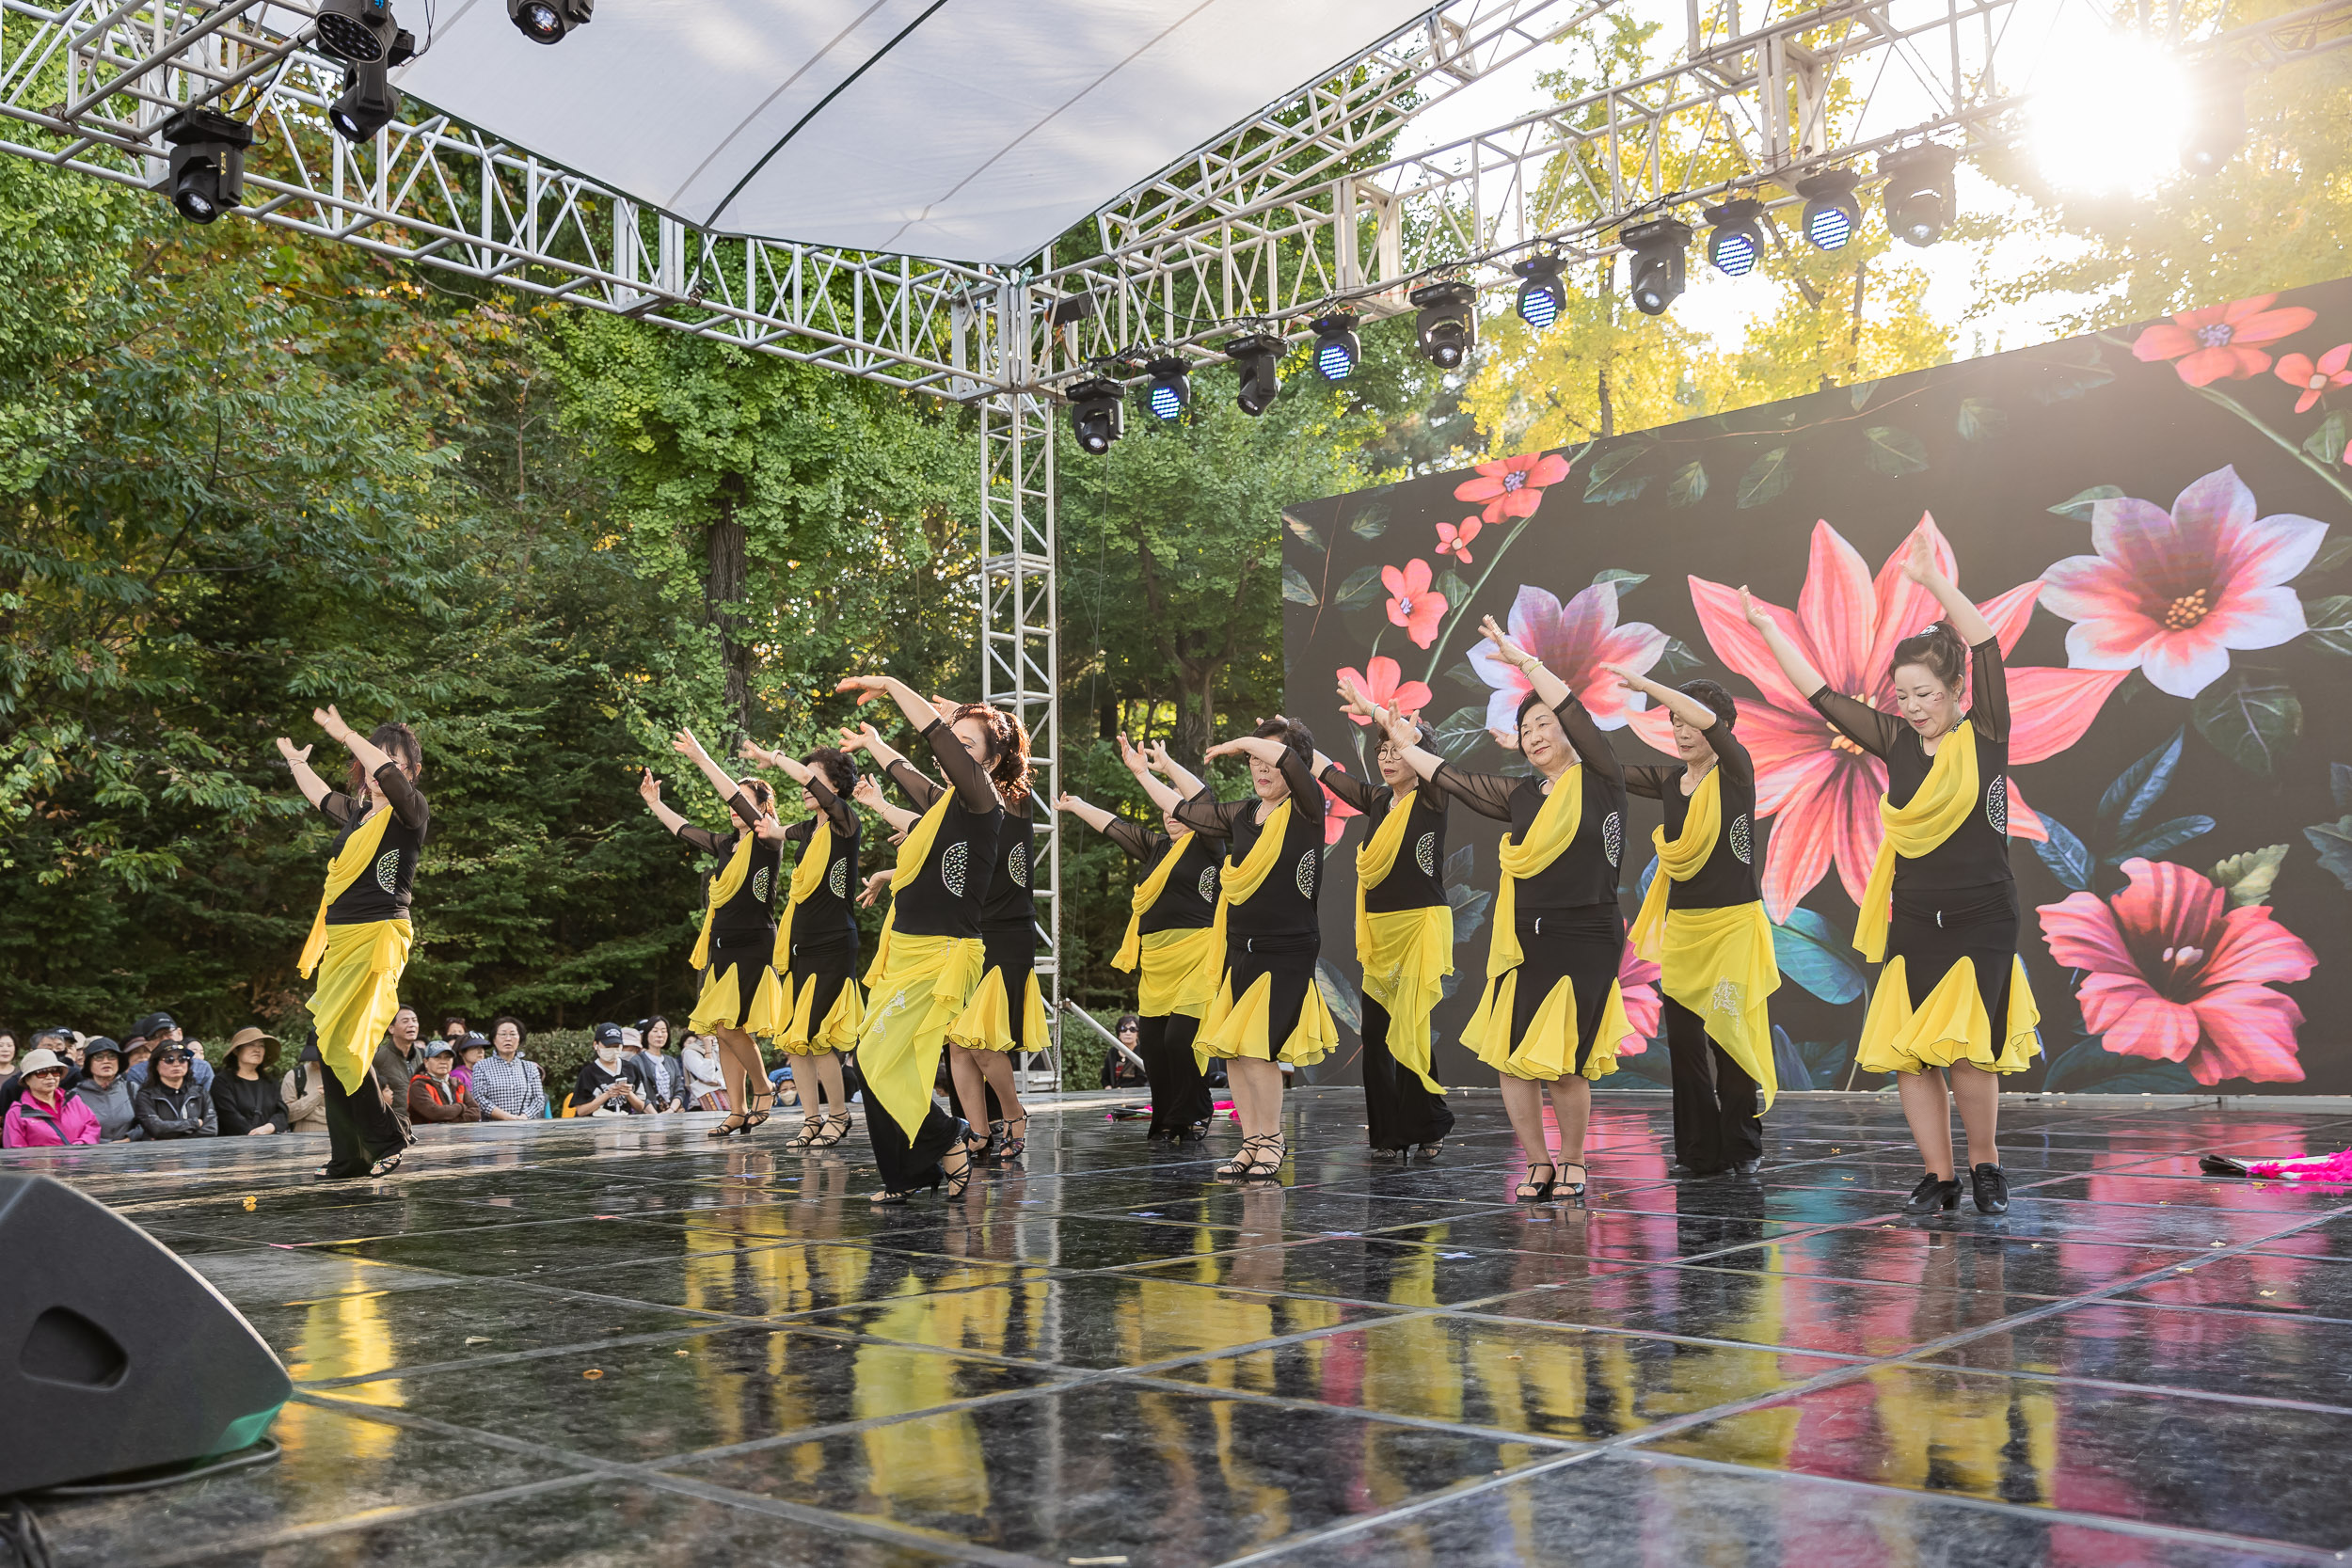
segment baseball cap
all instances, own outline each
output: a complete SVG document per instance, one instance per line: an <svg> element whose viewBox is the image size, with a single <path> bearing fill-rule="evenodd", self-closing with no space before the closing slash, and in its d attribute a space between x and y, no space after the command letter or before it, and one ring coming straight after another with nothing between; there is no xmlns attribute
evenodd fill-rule
<svg viewBox="0 0 2352 1568"><path fill-rule="evenodd" d="M142 1018L132 1031L135 1036L151 1039L158 1034L178 1027L174 1020L167 1013L158 1011Z"/></svg>
<svg viewBox="0 0 2352 1568"><path fill-rule="evenodd" d="M594 1034L594 1042L599 1046L608 1044L618 1045L623 1044L624 1035L619 1025L613 1022L601 1022L596 1025Z"/></svg>
<svg viewBox="0 0 2352 1568"><path fill-rule="evenodd" d="M468 1050L479 1049L486 1052L491 1049L489 1040L478 1031L469 1031L463 1037L455 1042L456 1049L461 1052Z"/></svg>
<svg viewBox="0 0 2352 1568"><path fill-rule="evenodd" d="M446 1037L435 1037L422 1041L421 1053L426 1057L448 1054L453 1054L453 1046Z"/></svg>
<svg viewBox="0 0 2352 1568"><path fill-rule="evenodd" d="M124 1054L123 1048L115 1040L105 1036L90 1037L85 1044L85 1061L103 1053L113 1053L119 1060Z"/></svg>

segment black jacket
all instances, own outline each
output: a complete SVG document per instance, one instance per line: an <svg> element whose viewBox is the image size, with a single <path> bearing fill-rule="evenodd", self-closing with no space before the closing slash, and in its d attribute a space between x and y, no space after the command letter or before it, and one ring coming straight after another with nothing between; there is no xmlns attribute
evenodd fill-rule
<svg viewBox="0 0 2352 1568"><path fill-rule="evenodd" d="M151 1073L134 1094L134 1111L148 1139L158 1140L218 1135L218 1117L207 1092L190 1078L176 1091L167 1087Z"/></svg>
<svg viewBox="0 0 2352 1568"><path fill-rule="evenodd" d="M249 1083L226 1069L216 1074L210 1093L222 1135L244 1135L259 1125L271 1124L280 1132L291 1131L291 1120L282 1099L278 1076L270 1073Z"/></svg>

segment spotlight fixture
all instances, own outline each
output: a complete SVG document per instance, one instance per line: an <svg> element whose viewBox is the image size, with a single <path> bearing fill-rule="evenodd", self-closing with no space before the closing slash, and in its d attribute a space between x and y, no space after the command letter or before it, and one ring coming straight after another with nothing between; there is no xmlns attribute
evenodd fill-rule
<svg viewBox="0 0 2352 1568"><path fill-rule="evenodd" d="M2181 150L2183 166L2192 174L2206 175L2218 171L2234 156L2246 138L2245 70L2232 62L2217 68L2211 76L2201 79L2192 89Z"/></svg>
<svg viewBox="0 0 2352 1568"><path fill-rule="evenodd" d="M327 52L354 64L383 60L392 40L394 29L390 0L325 0L315 16L319 43Z"/></svg>
<svg viewBox="0 0 2352 1568"><path fill-rule="evenodd" d="M337 133L354 143L370 139L398 116L404 96L389 83L384 60L347 65L342 91L328 111L328 119Z"/></svg>
<svg viewBox="0 0 2352 1568"><path fill-rule="evenodd" d="M1167 356L1152 359L1145 368L1150 378L1145 392L1145 406L1153 417L1164 421L1172 421L1181 418L1191 403L1192 393L1187 362L1179 356Z"/></svg>
<svg viewBox="0 0 2352 1568"><path fill-rule="evenodd" d="M1708 262L1729 277L1744 277L1753 270L1765 245L1762 225L1766 209L1760 200L1741 197L1705 211L1705 220L1712 227L1708 245Z"/></svg>
<svg viewBox="0 0 2352 1568"><path fill-rule="evenodd" d="M1243 412L1253 417L1263 414L1276 397L1280 386L1279 364L1285 347L1282 339L1270 333L1253 333L1230 341L1224 350L1238 372L1237 404Z"/></svg>
<svg viewBox="0 0 2352 1568"><path fill-rule="evenodd" d="M1458 369L1465 364L1476 343L1476 290L1465 282L1438 282L1410 291L1408 298L1419 309L1417 335L1421 352L1433 364L1443 370Z"/></svg>
<svg viewBox="0 0 2352 1568"><path fill-rule="evenodd" d="M1828 169L1795 182L1796 193L1806 199L1802 227L1807 240L1819 249L1835 250L1845 246L1859 225L1859 208L1852 192L1859 180L1851 170Z"/></svg>
<svg viewBox="0 0 2352 1568"><path fill-rule="evenodd" d="M1516 306L1518 316L1538 332L1547 330L1565 310L1566 286L1562 278L1560 257L1550 252L1536 252L1515 263L1512 270L1524 279L1518 292Z"/></svg>
<svg viewBox="0 0 2352 1568"><path fill-rule="evenodd" d="M1090 454L1101 456L1123 435L1123 393L1119 382L1098 375L1075 384L1070 389L1072 429L1082 448Z"/></svg>
<svg viewBox="0 0 2352 1568"><path fill-rule="evenodd" d="M1342 311L1320 318L1311 323L1316 338L1313 353L1313 364L1318 373L1327 381L1335 382L1345 379L1354 373L1360 360L1360 342L1354 329L1357 319L1353 313Z"/></svg>
<svg viewBox="0 0 2352 1568"><path fill-rule="evenodd" d="M1884 178L1883 207L1890 232L1911 245L1924 247L1937 242L1953 214L1955 205L1953 174L1957 154L1953 149L1931 144L1889 153L1880 159L1879 173Z"/></svg>
<svg viewBox="0 0 2352 1568"><path fill-rule="evenodd" d="M1660 217L1621 230L1618 240L1629 251L1631 293L1634 304L1645 315L1661 315L1686 287L1686 249L1693 233L1688 225L1670 217Z"/></svg>
<svg viewBox="0 0 2352 1568"><path fill-rule="evenodd" d="M255 139L249 126L211 108L197 106L176 112L160 126L160 135L170 147L167 184L175 209L189 221L208 224L242 203L243 156Z"/></svg>
<svg viewBox="0 0 2352 1568"><path fill-rule="evenodd" d="M551 45L562 40L571 29L590 24L593 14L593 0L506 0L509 18L524 37L537 43Z"/></svg>

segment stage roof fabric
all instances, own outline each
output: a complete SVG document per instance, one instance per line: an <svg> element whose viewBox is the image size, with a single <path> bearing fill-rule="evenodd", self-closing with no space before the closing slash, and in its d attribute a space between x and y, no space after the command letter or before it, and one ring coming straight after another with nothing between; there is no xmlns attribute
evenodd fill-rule
<svg viewBox="0 0 2352 1568"><path fill-rule="evenodd" d="M549 47L524 39L499 0L441 0L430 51L393 74L399 87L433 107L699 227L771 238L968 261L1019 263L1089 213L1426 12L1428 0L601 0L592 23ZM401 21L423 37L421 0L399 0Z"/></svg>

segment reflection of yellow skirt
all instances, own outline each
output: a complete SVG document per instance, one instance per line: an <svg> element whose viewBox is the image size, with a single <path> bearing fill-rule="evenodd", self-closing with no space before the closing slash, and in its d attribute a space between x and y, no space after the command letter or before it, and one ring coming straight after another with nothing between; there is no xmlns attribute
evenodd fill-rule
<svg viewBox="0 0 2352 1568"><path fill-rule="evenodd" d="M1041 1001L1041 988L1033 971L1026 975L1020 1030L1016 1036L1005 981L1006 969L993 965L982 974L963 1012L947 1027L948 1041L971 1049L1008 1053L1017 1050L1035 1053L1052 1049L1048 1020Z"/></svg>
<svg viewBox="0 0 2352 1568"><path fill-rule="evenodd" d="M1275 974L1260 972L1236 1001L1232 991L1234 971L1228 970L1208 1009L1195 1041L1196 1057L1241 1057L1310 1065L1321 1061L1337 1044L1336 1026L1316 979L1310 970L1293 1022L1278 1047L1273 1039L1276 1027Z"/></svg>
<svg viewBox="0 0 2352 1568"><path fill-rule="evenodd" d="M1388 1046L1393 1060L1412 1071L1428 1092L1442 1095L1445 1091L1430 1073L1432 1043L1431 1013L1443 996L1443 979L1454 973L1452 909L1442 906L1362 915L1359 927L1359 957L1362 969L1364 995L1390 1013Z"/></svg>
<svg viewBox="0 0 2352 1568"><path fill-rule="evenodd" d="M868 996L857 1045L858 1066L870 1096L889 1113L912 1140L932 1104L931 1090L949 1024L965 1009L979 980L985 951L979 939L910 935L889 932L866 978Z"/></svg>
<svg viewBox="0 0 2352 1568"><path fill-rule="evenodd" d="M796 991L787 991L792 981L771 968L762 979L752 1015L755 1023L769 1025L754 1031L770 1036L776 1050L789 1055L813 1055L841 1053L854 1050L864 1017L864 1006L855 975L837 973L806 974L799 980ZM828 985L838 986L822 1018L815 1016L819 996Z"/></svg>
<svg viewBox="0 0 2352 1568"><path fill-rule="evenodd" d="M1702 1020L1707 1033L1760 1088L1762 1106L1769 1110L1776 1094L1777 1083L1767 1000L1781 984L1770 922L1760 901L1722 908L1667 909L1657 951L1642 953L1661 965L1661 990Z"/></svg>
<svg viewBox="0 0 2352 1568"><path fill-rule="evenodd" d="M399 1009L398 987L413 941L413 927L406 918L326 927L327 947L319 963L317 987L309 1005L323 1062L333 1069L346 1093L357 1093L367 1074L374 1052ZM405 1095L405 1085L385 1085Z"/></svg>
<svg viewBox="0 0 2352 1568"><path fill-rule="evenodd" d="M1216 994L1224 947L1218 933L1211 927L1194 928L1174 928L1143 934L1139 939L1137 1013L1143 1017L1184 1016L1200 1019Z"/></svg>
<svg viewBox="0 0 2352 1568"><path fill-rule="evenodd" d="M1963 957L1955 961L1918 1007L1911 1006L1905 957L1898 953L1883 965L1867 1014L1857 1053L1860 1070L1915 1072L1966 1061L1990 1073L2008 1074L2025 1070L2040 1053L2039 1010L2021 958L2012 957L2004 1029L1996 1039L1977 979L1974 958Z"/></svg>
<svg viewBox="0 0 2352 1568"><path fill-rule="evenodd" d="M1581 1034L1575 979L1564 974L1552 983L1515 1044L1511 1038L1519 982L1530 967L1522 963L1490 983L1463 1036L1463 1044L1487 1065L1509 1076L1547 1082L1577 1074L1576 1058ZM1615 1070L1620 1042L1637 1033L1625 1013L1619 983L1611 979L1596 1027L1592 1047L1581 1075L1597 1081Z"/></svg>

